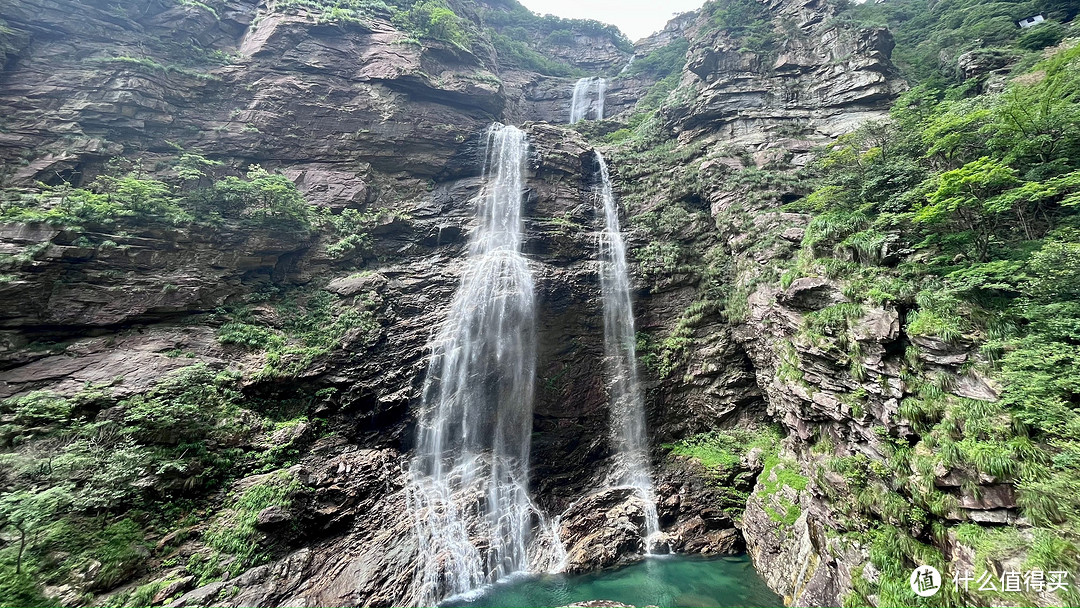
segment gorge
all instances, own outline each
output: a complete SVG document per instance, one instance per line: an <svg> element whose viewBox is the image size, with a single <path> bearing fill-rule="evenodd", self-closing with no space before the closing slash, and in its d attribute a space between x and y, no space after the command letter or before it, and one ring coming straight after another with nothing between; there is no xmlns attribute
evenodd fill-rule
<svg viewBox="0 0 1080 608"><path fill-rule="evenodd" d="M954 576L994 577L1037 570L1079 572L1080 477L1077 206L1080 194L1080 55L1072 2L714 0L634 44L610 25L533 14L512 0L145 0L10 0L0 12L0 604L14 606L386 606L602 600L679 605L724 602L810 606L1077 605L1077 586L987 590L950 584ZM931 599L914 594L908 576L921 564L937 567L946 583ZM1038 12L1046 23L1023 31L1015 22Z"/></svg>

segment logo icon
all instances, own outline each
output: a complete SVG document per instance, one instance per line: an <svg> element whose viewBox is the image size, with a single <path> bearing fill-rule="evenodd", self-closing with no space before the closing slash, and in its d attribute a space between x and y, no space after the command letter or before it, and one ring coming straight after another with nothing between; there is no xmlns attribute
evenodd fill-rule
<svg viewBox="0 0 1080 608"><path fill-rule="evenodd" d="M940 572L932 566L923 565L915 569L912 573L909 581L911 589L917 595L921 597L930 597L936 594L940 589L942 580Z"/></svg>

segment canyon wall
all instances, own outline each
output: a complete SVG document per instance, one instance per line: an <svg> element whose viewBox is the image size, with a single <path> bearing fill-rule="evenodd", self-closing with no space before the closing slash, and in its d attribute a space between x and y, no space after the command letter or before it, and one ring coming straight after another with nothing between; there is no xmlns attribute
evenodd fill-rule
<svg viewBox="0 0 1080 608"><path fill-rule="evenodd" d="M640 554L644 508L625 490L598 492L611 452L596 255L595 146L609 158L636 264L636 309L663 545L672 551L713 554L748 550L768 584L793 605L841 605L858 578L874 579L864 522L841 504L851 492L846 477L825 471L825 459L858 457L886 467L895 444L913 434L898 405L908 392L901 371L913 343L920 366L950 378L948 391L976 400L995 400L994 383L965 367L974 348L906 334L902 306L866 307L857 322L810 340L803 331L812 313L849 300L841 281L809 276L776 286L783 264L797 254L811 216L779 208L809 193L796 176L823 144L883 116L905 85L889 58L894 44L887 29L851 27L825 0L771 0L762 4L767 44L722 24L708 11L682 16L632 50L607 33L581 30L555 38L532 24L524 29L531 48L578 73L557 75L510 57L483 25L512 8L502 2L449 4L472 37L470 45L411 32L400 11L376 7L361 15L324 13L312 3L156 0L128 9L104 1L16 0L0 12L0 158L6 203L47 190L46 206L116 170L110 159L125 158L132 174L164 180L182 192L257 166L287 176L312 207L305 222L185 221L119 217L80 222L12 221L0 226L0 395L16 405L32 393L66 401L88 426L130 420L141 399L156 399L169 375L206 369L237 393L227 433L194 438L233 458L230 473L214 478L205 464L140 469L133 479L154 500L191 499L184 516L148 523L132 559L104 578L101 559L82 556L63 579L48 580L43 592L64 605L131 597L174 605L403 605L414 599L413 576L424 553L412 534L403 480L431 338L459 281L479 187L485 127L495 121L525 125L530 143L525 246L536 280L540 343L531 469L535 502L550 515L561 515L570 572L615 565ZM943 469L932 482L959 497L954 521L1007 523L1018 517L1008 486ZM674 86L654 113L637 107L665 75L647 72L616 76L624 66L685 39L689 47ZM576 75L608 75L607 120L573 131L564 126ZM671 446L713 432L741 433L734 464L713 468ZM5 435L5 449L28 462L69 446L48 431L29 429ZM257 555L237 556L224 549L221 529L245 517ZM261 487L287 488L288 498L253 509L245 500ZM181 172L185 152L214 163L197 179ZM635 127L648 131L639 141L613 137ZM12 469L2 479L13 490L26 484ZM144 444L175 446L180 439L155 436ZM120 515L86 507L85 518Z"/></svg>

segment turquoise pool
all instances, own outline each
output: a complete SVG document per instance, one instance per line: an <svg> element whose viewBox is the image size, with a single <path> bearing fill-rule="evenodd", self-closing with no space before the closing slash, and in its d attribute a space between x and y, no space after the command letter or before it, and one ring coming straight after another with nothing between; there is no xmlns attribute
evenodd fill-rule
<svg viewBox="0 0 1080 608"><path fill-rule="evenodd" d="M686 607L690 608L711 607L741 607L764 608L782 606L782 600L768 588L754 569L748 557L700 558L685 556L654 556L622 568L575 576L559 574L514 577L467 596L452 598L441 605L448 607L554 607L591 600L610 600L634 606Z"/></svg>

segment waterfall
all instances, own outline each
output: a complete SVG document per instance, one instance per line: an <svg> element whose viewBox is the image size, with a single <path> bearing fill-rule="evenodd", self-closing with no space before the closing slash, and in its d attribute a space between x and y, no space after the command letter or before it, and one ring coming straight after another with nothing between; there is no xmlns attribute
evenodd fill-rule
<svg viewBox="0 0 1080 608"><path fill-rule="evenodd" d="M604 117L604 109L606 86L606 78L597 78L597 88L596 119L601 121Z"/></svg>
<svg viewBox="0 0 1080 608"><path fill-rule="evenodd" d="M613 192L608 167L598 151L596 155L601 179L598 188L598 199L603 207L604 225L599 237L600 273L604 318L604 341L606 366L609 375L610 423L611 434L618 456L616 466L609 479L610 485L631 487L637 490L646 505L646 550L650 545L649 540L659 529L649 462L645 423L644 397L637 370L635 328L625 247L620 228L618 209Z"/></svg>
<svg viewBox="0 0 1080 608"><path fill-rule="evenodd" d="M479 226L472 237L465 269L446 321L433 341L433 351L423 388L415 454L409 470L408 498L421 555L414 591L419 602L430 606L446 596L468 591L528 566L528 552L534 509L528 495L528 472L536 357L533 279L526 259L520 252L523 237L522 212L527 136L515 127L496 124L489 129L483 171L484 180L477 211Z"/></svg>
<svg viewBox="0 0 1080 608"><path fill-rule="evenodd" d="M606 86L606 78L580 78L575 84L572 95L570 114L570 125L589 118L591 112L597 120L604 118L604 101ZM590 93L594 88L596 92L596 99L590 99Z"/></svg>

